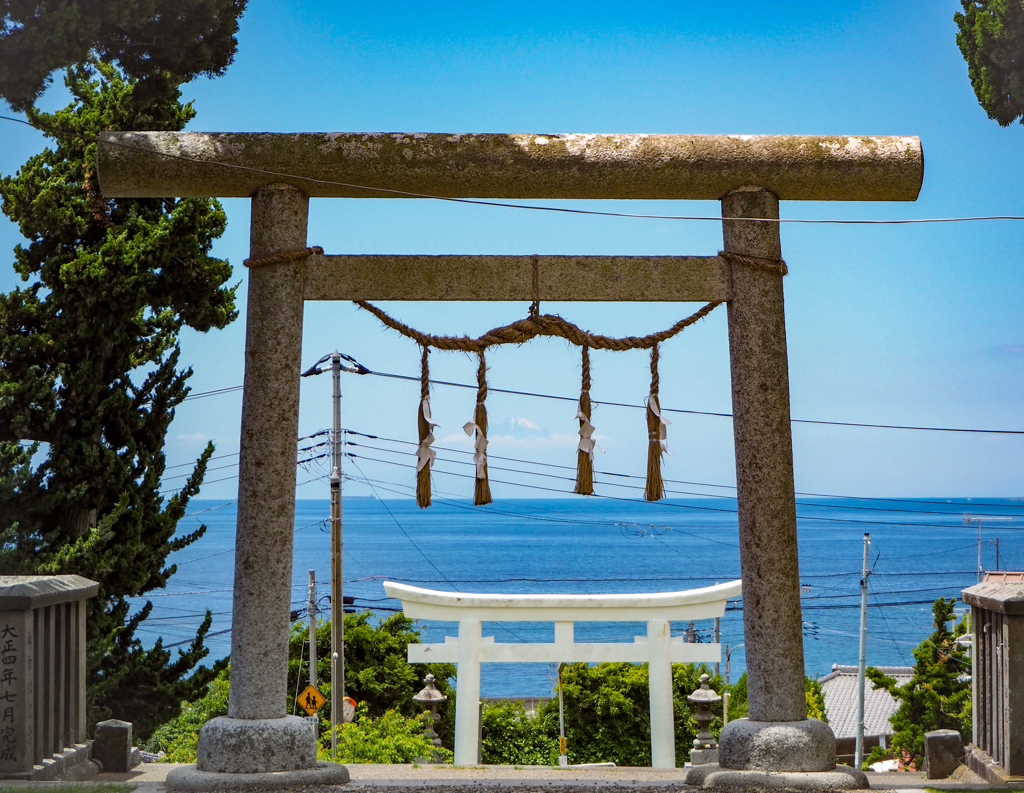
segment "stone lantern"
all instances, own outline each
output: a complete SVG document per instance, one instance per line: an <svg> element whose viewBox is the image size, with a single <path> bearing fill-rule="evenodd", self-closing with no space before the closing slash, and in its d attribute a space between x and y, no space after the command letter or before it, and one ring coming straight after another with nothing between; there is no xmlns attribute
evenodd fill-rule
<svg viewBox="0 0 1024 793"><path fill-rule="evenodd" d="M711 705L720 702L722 697L708 687L709 676L705 674L700 676L701 686L687 697L687 701L698 708L693 718L698 722L699 732L693 743L693 749L690 754L691 765L700 765L712 763L718 763L718 745L711 734L709 728L714 716L710 709Z"/></svg>
<svg viewBox="0 0 1024 793"><path fill-rule="evenodd" d="M440 716L437 711L438 706L447 700L446 696L441 693L435 686L435 677L431 674L427 674L424 680L425 684L423 689L412 698L424 709L425 730L423 735L437 747L440 747L442 742L434 730L434 724L440 720Z"/></svg>

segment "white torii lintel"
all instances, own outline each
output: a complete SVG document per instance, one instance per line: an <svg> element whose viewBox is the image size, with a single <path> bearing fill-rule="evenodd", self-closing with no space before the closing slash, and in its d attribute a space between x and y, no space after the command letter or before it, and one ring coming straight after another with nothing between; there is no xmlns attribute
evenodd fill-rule
<svg viewBox="0 0 1024 793"><path fill-rule="evenodd" d="M384 582L385 593L402 601L404 614L411 618L459 622L458 638L447 637L443 644L409 644L408 661L415 663L444 662L458 664L459 695L456 702L455 764L476 764L476 746L479 727L480 663L487 662L646 662L649 666L652 766L660 768L675 768L675 751L671 663L714 662L720 658L719 643L688 643L670 637L670 621L722 617L728 599L741 595L741 580L698 589L663 593L584 595L546 594L490 594L435 591L393 582ZM554 621L555 639L553 643L495 643L493 637L482 637L482 621ZM647 623L647 635L635 637L632 643L577 643L574 639L574 622L638 621Z"/></svg>

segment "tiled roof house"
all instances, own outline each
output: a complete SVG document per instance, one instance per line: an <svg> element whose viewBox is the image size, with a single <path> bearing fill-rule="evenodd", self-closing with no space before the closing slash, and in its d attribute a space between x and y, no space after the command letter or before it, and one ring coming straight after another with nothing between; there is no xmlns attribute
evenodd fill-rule
<svg viewBox="0 0 1024 793"><path fill-rule="evenodd" d="M858 666L834 664L830 673L819 679L823 689L826 714L837 741L837 753L841 762L852 763L854 756L857 721L857 692ZM893 732L889 719L897 707L897 703L886 690L875 690L870 680L865 681L865 709L864 752L865 756L882 741L888 742ZM910 681L914 667L877 667L883 674L895 678L901 686Z"/></svg>

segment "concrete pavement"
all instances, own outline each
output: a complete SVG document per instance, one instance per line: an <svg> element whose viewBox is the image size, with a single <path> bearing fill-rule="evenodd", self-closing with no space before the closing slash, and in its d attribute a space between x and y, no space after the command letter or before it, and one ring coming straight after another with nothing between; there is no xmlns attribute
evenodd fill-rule
<svg viewBox="0 0 1024 793"><path fill-rule="evenodd" d="M485 766L459 767L448 765L374 765L352 764L348 766L352 781L345 788L401 788L411 791L428 788L435 793L442 793L441 788L467 789L498 788L541 789L551 791L555 788L628 788L636 793L646 788L663 789L683 786L686 769L663 769L616 767L590 768L531 766ZM952 790L974 791L994 788L965 769L948 780L925 780L922 772L867 773L872 790L892 790L901 793L924 793L924 787ZM136 793L165 793L165 776L177 764L161 763L146 763L125 774L103 773L94 778L93 782L116 782L130 784ZM57 788L62 783L44 783Z"/></svg>

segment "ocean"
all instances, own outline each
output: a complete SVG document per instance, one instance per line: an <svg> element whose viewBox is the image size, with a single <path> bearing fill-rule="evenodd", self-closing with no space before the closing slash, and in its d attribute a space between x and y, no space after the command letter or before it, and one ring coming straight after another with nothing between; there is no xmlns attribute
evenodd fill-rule
<svg viewBox="0 0 1024 793"><path fill-rule="evenodd" d="M446 591L530 593L610 593L671 591L694 588L739 578L736 502L726 498L698 498L651 503L590 498L501 500L484 507L447 499L421 511L412 499L345 498L343 503L344 593L356 597L356 606L385 618L401 605L384 594L382 581L391 580ZM938 597L958 598L962 589L977 582L979 517L982 521L980 550L984 569L1003 569L1024 568L1024 499L865 499L800 497L798 524L806 673L817 676L827 674L834 664L857 664L863 533L871 534L867 660L870 665L913 665L912 650L932 631L930 604ZM167 589L149 594L155 610L139 632L144 641L184 646L208 609L215 615L208 644L213 659L229 654L236 504L194 500L178 528L181 534L206 524L206 535L169 559L178 568ZM329 501L303 500L296 503L292 609L305 609L310 568L315 572L323 617L329 617ZM550 696L555 667L549 664L489 664L482 667L482 696ZM731 603L721 622L721 642L735 648L730 659L732 682L745 670L741 603ZM497 642L553 640L552 623L487 623L483 631ZM578 623L577 641L627 641L646 632L642 623ZM423 641L437 642L456 634L456 623L422 622ZM699 641L713 641L713 620L695 623ZM681 634L688 625L673 622L673 634Z"/></svg>

